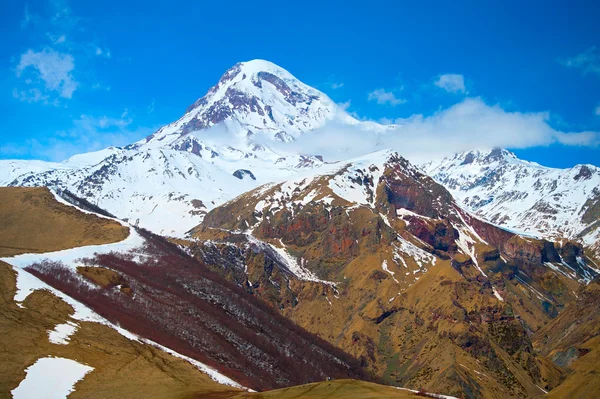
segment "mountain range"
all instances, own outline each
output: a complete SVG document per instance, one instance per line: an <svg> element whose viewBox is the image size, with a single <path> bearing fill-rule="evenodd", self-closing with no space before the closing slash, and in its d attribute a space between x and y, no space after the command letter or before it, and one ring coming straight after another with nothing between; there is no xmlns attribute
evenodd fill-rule
<svg viewBox="0 0 600 399"><path fill-rule="evenodd" d="M73 262L73 257L57 258L59 263L8 263L82 303L112 323L211 366L247 387L262 390L316 381L329 374L338 378L361 378L391 385L472 398L538 397L548 392L586 397L577 384L599 370L592 362L600 349L593 326L600 316L594 313L583 324L569 317L594 301L600 266L600 169L589 164L558 170L522 160L506 149L475 149L415 166L398 152L388 149L340 160L298 151L294 143L314 131L353 129L373 140L395 126L356 120L322 92L305 85L284 69L262 59L236 64L206 94L189 106L181 118L136 143L71 157L63 162L0 160L0 186L49 187L58 200L120 222L141 239L134 247ZM85 278L100 286L98 274L120 290L98 294L81 281ZM294 375L284 368L317 361L320 367ZM282 338L287 334L294 340L288 347ZM581 341L564 339L565 334L581 337ZM91 244L71 242L69 248ZM185 319L178 314L188 308Z"/></svg>

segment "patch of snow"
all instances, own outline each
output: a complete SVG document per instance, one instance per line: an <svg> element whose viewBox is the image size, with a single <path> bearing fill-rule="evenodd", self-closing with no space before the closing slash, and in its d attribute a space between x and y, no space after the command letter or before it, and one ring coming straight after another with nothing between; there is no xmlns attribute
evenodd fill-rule
<svg viewBox="0 0 600 399"><path fill-rule="evenodd" d="M320 279L304 266L304 258L299 261L294 257L289 254L285 246L281 240L280 241L281 248L266 242L262 241L247 233L244 233L248 240L252 243L261 247L266 247L272 250L277 256L279 261L284 264L291 273L295 275L298 279L316 282L335 287L336 283Z"/></svg>
<svg viewBox="0 0 600 399"><path fill-rule="evenodd" d="M472 260L475 267L483 276L487 277L486 273L481 269L478 263L475 251L475 241L465 230L462 226L454 226L459 232L459 239L455 241L458 247L462 253L469 256Z"/></svg>
<svg viewBox="0 0 600 399"><path fill-rule="evenodd" d="M47 260L59 262L72 269L76 269L77 266L81 266L80 259L93 257L97 254L104 254L112 252L119 252L123 253L131 251L141 247L144 243L144 239L132 228L130 228L130 235L124 240L119 242L108 244L86 246L52 252L23 254L10 257L0 258L0 260L10 264L15 268L22 269L32 264ZM32 290L26 286L19 286L15 298L16 301L23 301L29 294ZM34 285L33 289L38 289Z"/></svg>
<svg viewBox="0 0 600 399"><path fill-rule="evenodd" d="M56 399L61 399L66 398L71 393L75 391L75 384L84 378L86 374L95 369L79 363L73 360L59 357L47 357L38 359L34 364L26 369L26 377L11 393L15 399L47 398Z"/></svg>
<svg viewBox="0 0 600 399"><path fill-rule="evenodd" d="M495 287L492 287L493 292L495 297L499 300L503 302L504 302L504 300L502 296L500 294Z"/></svg>
<svg viewBox="0 0 600 399"><path fill-rule="evenodd" d="M57 324L53 330L48 330L49 341L54 344L64 345L68 344L70 340L70 336L74 334L77 330L79 326L77 324L67 320L67 323Z"/></svg>
<svg viewBox="0 0 600 399"><path fill-rule="evenodd" d="M458 399L457 397L439 394L429 393L428 391L427 395L434 398L439 399ZM414 393L418 393L420 391L407 388L399 387L393 387L400 390L402 390L409 391Z"/></svg>

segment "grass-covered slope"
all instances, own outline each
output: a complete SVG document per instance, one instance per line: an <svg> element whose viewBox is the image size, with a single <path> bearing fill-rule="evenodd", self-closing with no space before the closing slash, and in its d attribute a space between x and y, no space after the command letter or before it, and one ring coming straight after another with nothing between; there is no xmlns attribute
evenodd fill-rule
<svg viewBox="0 0 600 399"><path fill-rule="evenodd" d="M426 397L441 398L442 396L427 394L424 390L418 394L407 390L362 381L352 380L335 380L298 386L259 393L242 393L232 396L232 399L290 399L294 398L309 399L344 399L348 398L359 399L413 399Z"/></svg>
<svg viewBox="0 0 600 399"><path fill-rule="evenodd" d="M23 253L39 253L55 251L87 245L106 244L121 241L126 238L129 233L128 228L115 221L84 213L73 207L57 201L52 193L46 187L36 188L2 187L0 191L0 256L12 256Z"/></svg>
<svg viewBox="0 0 600 399"><path fill-rule="evenodd" d="M557 387L550 392L548 398L568 398L579 399L600 397L600 281L595 280L578 292L578 299L572 303L554 320L538 331L533 338L534 346L567 371L567 378Z"/></svg>

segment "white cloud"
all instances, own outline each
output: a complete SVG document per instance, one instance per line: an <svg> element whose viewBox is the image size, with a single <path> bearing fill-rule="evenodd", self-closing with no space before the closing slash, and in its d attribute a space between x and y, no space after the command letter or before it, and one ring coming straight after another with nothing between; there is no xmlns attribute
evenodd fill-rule
<svg viewBox="0 0 600 399"><path fill-rule="evenodd" d="M330 85L330 87L333 89L338 89L343 87L344 85L344 83L343 82L335 83L335 82Z"/></svg>
<svg viewBox="0 0 600 399"><path fill-rule="evenodd" d="M467 98L461 102L430 116L414 115L408 118L382 121L387 123L394 122L396 126L374 130L369 127L353 127L331 124L304 135L294 142L281 147L281 151L292 148L302 153L323 155L327 160L342 160L370 152L388 148L394 149L415 163L419 163L435 158L471 149L489 149L499 147L516 149L560 143L565 145L592 146L600 145L600 133L588 131L580 132L564 132L555 130L548 123L550 117L549 113L532 113L508 112L497 105L493 106L487 105L481 98Z"/></svg>
<svg viewBox="0 0 600 399"><path fill-rule="evenodd" d="M377 89L373 91L368 94L368 101L376 101L379 105L389 104L392 106L396 106L401 104L406 103L406 100L401 98L397 98L393 92L382 88L381 89Z"/></svg>
<svg viewBox="0 0 600 399"><path fill-rule="evenodd" d="M457 74L444 74L440 75L434 83L436 86L448 92L455 93L465 93L466 91L463 75Z"/></svg>
<svg viewBox="0 0 600 399"><path fill-rule="evenodd" d="M60 53L50 48L46 48L38 53L30 49L21 55L19 63L16 68L16 73L17 77L21 77L25 73L32 72L33 78L32 83L39 79L43 80L46 90L57 92L61 98L70 99L78 86L78 83L72 75L74 68L74 59L70 54Z"/></svg>
<svg viewBox="0 0 600 399"><path fill-rule="evenodd" d="M23 29L27 27L30 23L32 18L29 12L28 2L27 4L26 2L24 10L24 14L23 19L22 19L20 24Z"/></svg>
<svg viewBox="0 0 600 399"><path fill-rule="evenodd" d="M563 65L570 68L580 69L584 74L592 73L600 75L600 53L595 47L591 47L581 53L571 57L560 59L559 58L558 62Z"/></svg>
<svg viewBox="0 0 600 399"><path fill-rule="evenodd" d="M595 111L595 115L600 116L600 105L599 105L595 108L594 113Z"/></svg>
<svg viewBox="0 0 600 399"><path fill-rule="evenodd" d="M63 34L57 37L52 35L49 35L50 38L54 44L61 44L66 42L66 35Z"/></svg>
<svg viewBox="0 0 600 399"><path fill-rule="evenodd" d="M29 37L41 38L43 42L38 42L28 50L13 58L15 72L20 81L14 86L17 93L14 97L26 102L63 103L65 99L71 99L75 91L84 88L109 90L109 86L97 83L94 65L101 58L110 59L112 55L108 47L92 39L95 35L82 26L82 21L71 9L68 0L46 0L36 6L41 14L34 13L29 4L25 3L24 16L20 25L29 30ZM77 69L75 69L75 60L77 60Z"/></svg>
<svg viewBox="0 0 600 399"><path fill-rule="evenodd" d="M351 100L348 100L348 101L340 103L337 103L337 105L345 111L347 111L351 105Z"/></svg>

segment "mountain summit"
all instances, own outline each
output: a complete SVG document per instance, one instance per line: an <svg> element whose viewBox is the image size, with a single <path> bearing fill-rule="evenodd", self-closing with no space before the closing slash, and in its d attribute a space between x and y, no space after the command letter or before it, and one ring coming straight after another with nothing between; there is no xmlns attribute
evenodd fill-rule
<svg viewBox="0 0 600 399"><path fill-rule="evenodd" d="M268 138L283 142L293 141L300 134L323 126L329 121L335 121L347 124L355 124L360 123L345 112L323 93L301 82L286 70L270 62L263 60L254 60L246 62L238 63L224 73L217 84L209 89L207 93L188 107L184 116L175 122L162 128L147 139L147 142L160 141L170 137L177 137L196 131L205 130L218 125L224 125L229 131L237 136L246 138L252 141L252 137L259 132L265 133Z"/></svg>

